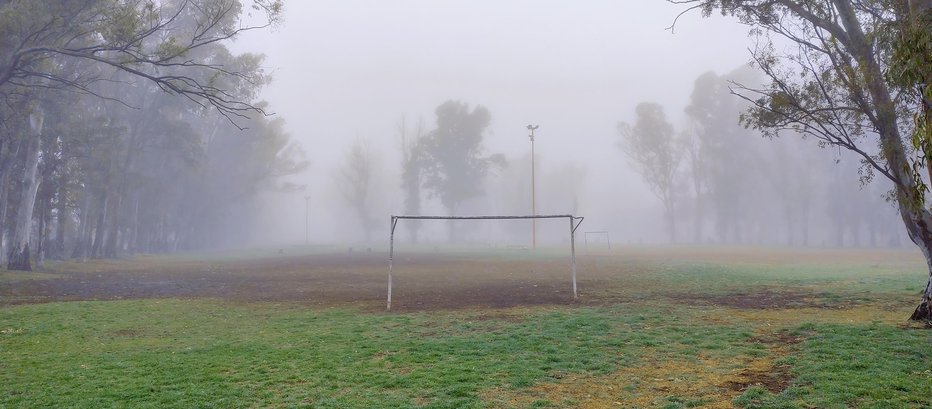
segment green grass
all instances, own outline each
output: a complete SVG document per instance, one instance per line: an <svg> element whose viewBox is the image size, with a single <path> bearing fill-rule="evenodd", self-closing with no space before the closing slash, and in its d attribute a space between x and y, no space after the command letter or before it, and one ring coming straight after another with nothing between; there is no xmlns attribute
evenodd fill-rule
<svg viewBox="0 0 932 409"><path fill-rule="evenodd" d="M766 354L757 343L750 342L754 330L743 325L709 326L683 319L687 311L674 313L647 308L576 308L534 311L516 318L487 317L475 312L394 315L361 313L351 310L308 310L294 306L262 304L238 305L211 301L147 300L139 301L57 303L0 309L0 403L12 407L255 407L272 405L325 408L364 407L484 407L481 392L490 388L522 389L570 373L599 376L625 366L638 365L645 351L651 351L652 359L673 362L694 360L699 354L714 358L751 357ZM878 325L804 325L797 330L806 340L794 359L795 386L778 395L752 388L734 401L744 407L845 407L906 407L932 404L932 346L929 332ZM665 407L695 407L699 400L673 396ZM547 407L541 399L530 407Z"/></svg>
<svg viewBox="0 0 932 409"><path fill-rule="evenodd" d="M848 407L875 408L932 407L932 336L928 330L906 329L882 325L821 325L805 324L795 331L807 338L800 353L792 358L795 376L794 385L779 395L774 395L760 388L752 388L734 400L737 405L749 408L843 408Z"/></svg>
<svg viewBox="0 0 932 409"><path fill-rule="evenodd" d="M523 388L551 379L551 375L565 373L605 374L620 365L635 364L642 349L662 347L663 356L688 360L701 348L725 355L755 348L746 342L750 334L739 328L707 328L681 323L651 311L625 316L620 310L588 308L532 312L517 322L490 319L470 313L388 315L359 313L351 310L312 310L263 304L243 306L204 301L137 301L62 303L5 308L0 316L0 326L6 329L2 336L0 394L5 405L18 406L60 406L101 407L124 405L139 407L250 407L279 403L288 406L333 407L409 407L420 401L426 407L483 407L479 392L490 387Z"/></svg>
<svg viewBox="0 0 932 409"><path fill-rule="evenodd" d="M524 307L504 310L484 309L383 314L347 308L324 308L285 303L240 303L203 299L136 300L0 306L0 407L151 408L227 408L282 407L336 408L637 407L686 408L725 404L749 408L932 407L932 331L902 325L925 274L910 264L751 264L669 260L645 262L643 273L602 277L602 286L583 290L586 298L615 300L591 305ZM745 310L685 302L678 298L761 292L808 292L831 307L826 309ZM761 386L734 388L749 371L766 376L778 365L786 365L787 389L772 392ZM0 276L0 283L21 278Z"/></svg>
<svg viewBox="0 0 932 409"><path fill-rule="evenodd" d="M149 301L79 302L14 307L0 310L0 327L5 328L0 345L0 402L8 406L141 407L251 407L273 405L320 407L458 407L483 407L480 391L493 387L524 388L566 373L606 374L619 366L636 364L642 351L653 348L669 359L691 359L700 349L725 356L754 350L747 342L750 333L740 328L710 328L684 323L647 309L637 314L610 308L585 308L531 312L518 320L487 318L474 312L400 315L366 314L350 310L314 310L264 304L243 306L211 301Z"/></svg>

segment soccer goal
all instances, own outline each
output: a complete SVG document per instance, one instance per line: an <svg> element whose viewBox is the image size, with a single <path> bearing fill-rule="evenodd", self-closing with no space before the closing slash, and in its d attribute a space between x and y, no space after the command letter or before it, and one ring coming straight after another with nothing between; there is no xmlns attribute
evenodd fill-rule
<svg viewBox="0 0 932 409"><path fill-rule="evenodd" d="M398 220L404 219L423 220L504 220L527 219L557 219L564 218L568 220L569 224L570 245L571 253L571 269L572 287L574 299L577 299L576 270L575 243L575 232L585 218L572 215L537 215L515 216L399 216L391 215L390 238L389 261L389 268L387 294L387 310L391 310L392 300L392 285L394 242L394 233Z"/></svg>
<svg viewBox="0 0 932 409"><path fill-rule="evenodd" d="M583 231L584 241L584 246L587 252L589 251L590 247L590 240L594 246L598 243L603 242L603 238L606 247L609 251L611 248L611 240L610 235L608 231Z"/></svg>

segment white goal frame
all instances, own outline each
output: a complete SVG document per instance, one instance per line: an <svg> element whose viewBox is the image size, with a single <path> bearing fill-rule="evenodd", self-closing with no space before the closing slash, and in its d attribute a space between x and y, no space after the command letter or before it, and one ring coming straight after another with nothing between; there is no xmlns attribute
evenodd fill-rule
<svg viewBox="0 0 932 409"><path fill-rule="evenodd" d="M574 300L577 299L576 268L575 243L575 232L585 218L567 214L561 215L535 215L513 216L431 216L409 215L391 216L390 233L389 265L387 295L387 310L391 311L392 296L393 255L394 251L394 233L398 220L404 219L425 220L503 220L526 219L551 219L566 218L569 222L569 226L571 250L571 263L572 287Z"/></svg>

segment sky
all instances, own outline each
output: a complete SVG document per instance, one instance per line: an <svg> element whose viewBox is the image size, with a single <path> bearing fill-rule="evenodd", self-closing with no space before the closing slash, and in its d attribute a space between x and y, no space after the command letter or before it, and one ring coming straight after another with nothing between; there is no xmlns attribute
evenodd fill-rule
<svg viewBox="0 0 932 409"><path fill-rule="evenodd" d="M292 138L303 146L310 164L307 172L294 178L308 190L270 198L269 205L277 208L262 222L274 227L275 237L261 237L262 241L292 240L304 236L303 225L304 195L311 194L312 212L326 213L340 205L333 200L333 175L349 145L358 137L369 142L387 176L399 172L397 123L404 115L410 124L420 118L432 129L434 108L449 99L486 106L493 116L485 142L488 152L515 158L528 155L527 124L539 125L535 145L541 173L565 163L583 164L588 176L583 210L599 213L615 208L621 216L592 227L619 228L643 219L638 212L658 207L617 146L619 121L633 121L635 105L645 100L663 104L672 123L679 124L695 78L709 70L724 74L749 61L747 27L721 15L705 18L694 12L679 18L674 31L667 29L684 7L661 0L587 1L509 1L349 0L343 1L286 1L284 22L273 30L253 31L238 39L233 48L238 51L260 51L266 55L265 66L274 79L261 95L285 121ZM382 192L394 213L400 213L398 181L386 176ZM312 215L312 231L325 231L326 215Z"/></svg>

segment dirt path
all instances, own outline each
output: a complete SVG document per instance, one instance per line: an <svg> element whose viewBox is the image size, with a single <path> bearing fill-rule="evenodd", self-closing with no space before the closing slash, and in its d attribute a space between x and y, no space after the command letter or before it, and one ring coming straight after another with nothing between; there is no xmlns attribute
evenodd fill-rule
<svg viewBox="0 0 932 409"><path fill-rule="evenodd" d="M0 282L0 304L37 303L59 301L161 298L218 298L236 301L284 301L323 305L353 304L375 309L384 308L387 280L387 256L377 253L326 254L225 261L174 261L130 263L119 262L77 266L91 271L62 271L59 278ZM531 263L503 262L485 262L475 259L423 254L403 257L396 261L393 308L402 311L479 307L507 307L523 305L564 304L573 302L566 261L550 259Z"/></svg>

